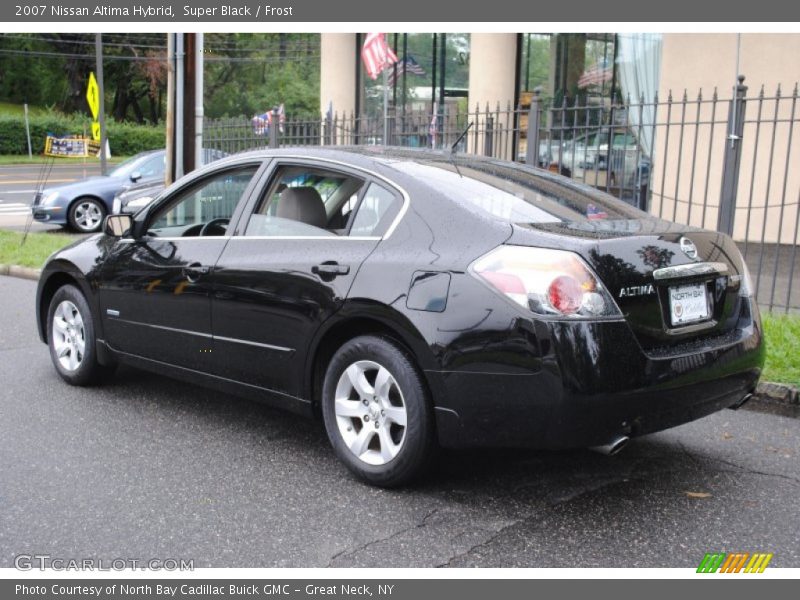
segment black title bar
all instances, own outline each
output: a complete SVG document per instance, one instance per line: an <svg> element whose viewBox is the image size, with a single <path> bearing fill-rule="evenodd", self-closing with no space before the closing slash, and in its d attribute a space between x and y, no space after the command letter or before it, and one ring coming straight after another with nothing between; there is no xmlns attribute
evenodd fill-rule
<svg viewBox="0 0 800 600"><path fill-rule="evenodd" d="M729 22L800 22L800 3L783 0L761 0L757 2L738 0L671 0L667 2L644 2L640 0L571 0L567 2L555 2L507 0L444 2L435 3L428 0L404 0L396 2L383 2L375 0L233 0L229 2L214 0L169 0L150 2L143 0L109 0L102 2L79 0L18 0L0 4L0 18L5 24L47 22L89 22L210 23L223 22L262 23L278 26L290 22L374 22L378 23L405 22L434 22L443 23L476 22Z"/></svg>

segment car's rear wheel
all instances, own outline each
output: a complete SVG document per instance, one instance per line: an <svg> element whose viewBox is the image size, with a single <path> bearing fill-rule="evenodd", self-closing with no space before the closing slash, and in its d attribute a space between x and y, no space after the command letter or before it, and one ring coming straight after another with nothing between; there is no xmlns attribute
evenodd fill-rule
<svg viewBox="0 0 800 600"><path fill-rule="evenodd" d="M58 373L68 384L84 386L98 382L113 371L113 367L99 364L97 360L95 327L93 317L87 302L80 290L72 285L65 285L57 290L50 303L48 314L48 342L51 358Z"/></svg>
<svg viewBox="0 0 800 600"><path fill-rule="evenodd" d="M82 233L92 233L98 231L107 212L103 203L96 199L87 197L76 200L70 207L68 218L70 227Z"/></svg>
<svg viewBox="0 0 800 600"><path fill-rule="evenodd" d="M434 447L433 421L425 387L419 372L405 352L395 343L386 338L374 336L361 336L347 342L334 355L326 371L322 395L322 411L328 436L337 455L356 476L369 483L382 486L396 486L407 482L418 475L428 463Z"/></svg>

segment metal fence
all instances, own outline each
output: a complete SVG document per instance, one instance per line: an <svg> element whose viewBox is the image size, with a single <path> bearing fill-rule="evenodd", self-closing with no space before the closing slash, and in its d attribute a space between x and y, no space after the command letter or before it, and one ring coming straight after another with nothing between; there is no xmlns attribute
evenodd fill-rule
<svg viewBox="0 0 800 600"><path fill-rule="evenodd" d="M796 135L798 90L796 83L788 95L779 87L770 95L762 88L752 95L741 77L729 91L675 95L649 100L565 100L555 105L536 94L529 95L530 104L515 107L485 106L463 111L446 104L434 113L422 111L390 112L387 118L330 113L320 118L286 118L275 109L268 123L255 124L246 118L205 121L204 146L228 152L279 146L384 144L428 148L448 148L457 143L458 151L533 164L593 186L670 221L727 232L737 241L751 270L759 303L770 311L800 312L800 276L796 276L800 230L800 136Z"/></svg>

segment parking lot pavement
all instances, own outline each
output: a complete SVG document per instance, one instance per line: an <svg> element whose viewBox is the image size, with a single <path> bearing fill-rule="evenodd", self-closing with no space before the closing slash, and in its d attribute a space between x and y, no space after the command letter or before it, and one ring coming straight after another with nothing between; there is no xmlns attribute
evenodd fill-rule
<svg viewBox="0 0 800 600"><path fill-rule="evenodd" d="M35 193L44 173L44 165L1 165L0 170L0 228L16 230L24 230L27 225L34 231L61 230L58 225L47 225L33 221L30 216L30 208ZM100 168L98 163L76 164L53 164L45 181L45 187L64 184L100 174Z"/></svg>
<svg viewBox="0 0 800 600"><path fill-rule="evenodd" d="M675 429L635 440L620 454L612 458L581 450L556 453L512 450L444 453L429 476L414 487L388 491L355 482L332 455L321 424L247 401L125 368L103 388L70 388L55 375L46 348L36 337L33 310L35 283L0 276L0 566L12 566L14 555L40 553L67 558L192 558L196 567L407 566L696 567L707 551L773 552L771 567L800 567L800 462L800 420L742 411L725 411Z"/></svg>

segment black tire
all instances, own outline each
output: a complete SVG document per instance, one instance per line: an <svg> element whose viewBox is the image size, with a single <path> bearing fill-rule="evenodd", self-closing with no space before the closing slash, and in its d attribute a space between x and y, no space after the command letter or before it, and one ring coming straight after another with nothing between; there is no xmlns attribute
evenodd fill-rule
<svg viewBox="0 0 800 600"><path fill-rule="evenodd" d="M72 285L65 285L57 290L49 304L47 316L47 337L52 361L59 375L69 384L79 386L86 386L101 382L114 372L115 366L102 365L97 361L96 336L93 315L85 298L79 289ZM67 332L56 330L55 321L56 312L69 306L74 308L80 319L81 326L67 324L72 328ZM65 362L69 363L69 359L75 351L77 366L73 369L63 363L58 353L64 346L68 346ZM76 344L70 344L67 338L75 339ZM83 352L77 351L82 340Z"/></svg>
<svg viewBox="0 0 800 600"><path fill-rule="evenodd" d="M435 447L434 423L427 392L419 371L405 351L390 338L367 335L355 338L344 344L333 356L326 370L322 392L321 407L328 437L338 457L359 479L376 486L391 487L404 484L419 476L430 463ZM335 395L348 367L372 363L387 370L391 378L385 396L397 404L386 409L404 408L406 425L401 427L392 422L390 417L382 418L383 411L377 410L380 401L376 392L373 399L378 416L365 422L369 415L348 417L337 416ZM396 455L382 464L370 464L355 454L344 440L344 435L359 436L362 427L384 426L387 431L379 433L393 436L392 444L400 440ZM354 388L351 392L356 399L347 399L366 414L371 410ZM368 451L374 456L382 453L383 438L376 432L369 445L379 447ZM357 431L351 434L344 433L340 426L347 428L348 418ZM364 371L368 381L371 372Z"/></svg>
<svg viewBox="0 0 800 600"><path fill-rule="evenodd" d="M103 219L107 215L107 210L103 202L95 198L87 197L81 197L74 201L70 206L68 214L68 221L70 228L81 233L93 233L99 231L102 225Z"/></svg>

